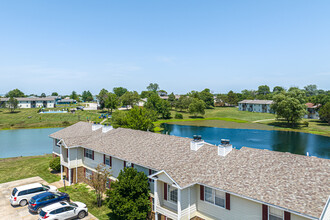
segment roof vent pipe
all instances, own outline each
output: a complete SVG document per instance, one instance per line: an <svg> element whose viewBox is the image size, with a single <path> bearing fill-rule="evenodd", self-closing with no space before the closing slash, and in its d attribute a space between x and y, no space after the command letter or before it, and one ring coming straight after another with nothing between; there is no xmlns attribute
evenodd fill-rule
<svg viewBox="0 0 330 220"><path fill-rule="evenodd" d="M230 145L230 140L228 139L221 139L221 143L218 147L218 155L221 156L225 156L232 151L232 147L233 148L231 144Z"/></svg>
<svg viewBox="0 0 330 220"><path fill-rule="evenodd" d="M205 142L202 140L202 136L200 135L194 135L190 145L191 150L197 151L197 150L203 146Z"/></svg>

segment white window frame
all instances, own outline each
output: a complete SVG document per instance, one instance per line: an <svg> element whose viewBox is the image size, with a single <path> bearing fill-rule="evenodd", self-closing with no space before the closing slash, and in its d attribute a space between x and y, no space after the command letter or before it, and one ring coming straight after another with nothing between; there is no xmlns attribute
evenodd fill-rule
<svg viewBox="0 0 330 220"><path fill-rule="evenodd" d="M167 201L173 203L173 204L177 204L178 196L178 189L174 187L169 184L167 184ZM176 191L176 201L171 198L171 191Z"/></svg>
<svg viewBox="0 0 330 220"><path fill-rule="evenodd" d="M93 176L93 171L86 168L85 177L86 179L91 180L92 174Z"/></svg>
<svg viewBox="0 0 330 220"><path fill-rule="evenodd" d="M225 208L226 206L226 197L225 192L217 190L214 189L206 186L204 186L204 201L206 202L214 205L221 208ZM216 192L219 192L224 195L223 198L224 202L224 206L221 206L215 203L215 200ZM211 189L212 191L212 202L207 200L206 193L207 189Z"/></svg>
<svg viewBox="0 0 330 220"><path fill-rule="evenodd" d="M93 151L89 149L85 149L85 155L84 155L86 158L93 159Z"/></svg>
<svg viewBox="0 0 330 220"><path fill-rule="evenodd" d="M282 220L284 220L284 211L281 209L276 208L268 206L268 219L270 219L270 214L271 216L270 210L272 209L276 209L282 211ZM278 217L280 216L276 216L274 217Z"/></svg>

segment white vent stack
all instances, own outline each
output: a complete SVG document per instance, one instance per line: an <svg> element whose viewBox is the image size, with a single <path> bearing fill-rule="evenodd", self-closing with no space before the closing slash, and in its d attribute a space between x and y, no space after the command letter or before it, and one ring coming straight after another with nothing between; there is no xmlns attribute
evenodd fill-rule
<svg viewBox="0 0 330 220"><path fill-rule="evenodd" d="M201 135L194 135L193 138L195 138L191 141L190 146L191 150L197 151L197 150L203 146L205 142L202 139Z"/></svg>
<svg viewBox="0 0 330 220"><path fill-rule="evenodd" d="M226 155L232 151L232 145L230 144L230 140L228 139L221 139L221 143L218 147L218 155L225 157Z"/></svg>
<svg viewBox="0 0 330 220"><path fill-rule="evenodd" d="M95 131L101 128L102 126L103 125L94 123L92 126L92 131Z"/></svg>
<svg viewBox="0 0 330 220"><path fill-rule="evenodd" d="M109 124L104 124L102 127L102 132L105 133L113 129L113 127Z"/></svg>

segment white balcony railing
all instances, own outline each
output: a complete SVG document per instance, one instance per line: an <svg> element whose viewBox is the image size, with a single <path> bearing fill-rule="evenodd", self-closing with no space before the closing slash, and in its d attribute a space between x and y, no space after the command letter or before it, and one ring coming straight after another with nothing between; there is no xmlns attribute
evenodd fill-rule
<svg viewBox="0 0 330 220"><path fill-rule="evenodd" d="M173 219L178 219L178 217L177 213L174 212L164 207L158 206L157 204L157 213L159 213L166 216L167 217Z"/></svg>

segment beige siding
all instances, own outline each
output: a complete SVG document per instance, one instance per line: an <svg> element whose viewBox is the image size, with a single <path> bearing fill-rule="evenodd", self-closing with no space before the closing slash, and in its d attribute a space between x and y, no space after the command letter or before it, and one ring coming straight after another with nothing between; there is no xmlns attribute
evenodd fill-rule
<svg viewBox="0 0 330 220"><path fill-rule="evenodd" d="M293 214L291 214L291 220L308 220L308 218L303 217Z"/></svg>
<svg viewBox="0 0 330 220"><path fill-rule="evenodd" d="M56 144L58 140L54 139L53 140L53 153L55 153L59 155L60 153L60 147Z"/></svg>
<svg viewBox="0 0 330 220"><path fill-rule="evenodd" d="M245 220L262 220L262 205L258 203L245 199L232 195L231 196L231 211L224 208L220 207L199 199L199 186L197 192L196 198L197 196L197 211L199 216L206 219L210 219L233 220L241 220L243 215Z"/></svg>

